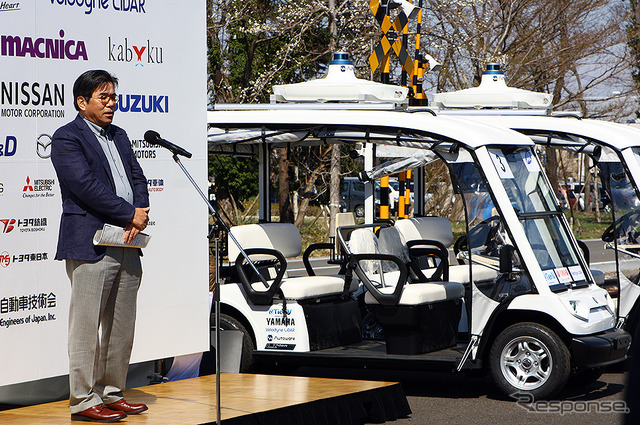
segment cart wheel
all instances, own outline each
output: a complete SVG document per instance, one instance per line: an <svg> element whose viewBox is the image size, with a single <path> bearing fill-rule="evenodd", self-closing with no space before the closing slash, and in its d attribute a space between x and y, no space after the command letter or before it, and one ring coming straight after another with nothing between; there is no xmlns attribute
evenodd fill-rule
<svg viewBox="0 0 640 425"><path fill-rule="evenodd" d="M495 340L491 348L489 361L492 375L494 380L501 391L510 396L519 393L529 393L536 399L546 398L552 396L558 392L566 385L570 371L570 356L567 347L557 335L547 327L534 323L520 323L511 326L504 330Z"/></svg>
<svg viewBox="0 0 640 425"><path fill-rule="evenodd" d="M242 373L249 372L252 368L254 363L253 358L253 352L255 348L255 345L251 336L243 324L234 318L225 314L220 314L220 330L236 330L242 332L243 336L243 340L239 372ZM211 330L215 330L215 318L212 314Z"/></svg>

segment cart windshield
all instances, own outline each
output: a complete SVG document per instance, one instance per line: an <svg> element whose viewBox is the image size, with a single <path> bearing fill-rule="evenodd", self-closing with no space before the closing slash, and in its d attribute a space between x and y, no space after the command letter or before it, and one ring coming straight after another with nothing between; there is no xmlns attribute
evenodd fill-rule
<svg viewBox="0 0 640 425"><path fill-rule="evenodd" d="M537 260L543 272L546 281L553 290L562 289L568 286L581 286L587 284L584 271L578 258L575 247L572 243L567 226L552 190L541 169L539 162L532 149L527 147L519 149L503 148L490 149L489 153L511 203L518 217Z"/></svg>
<svg viewBox="0 0 640 425"><path fill-rule="evenodd" d="M615 239L618 246L622 248L633 248L640 245L640 235L639 231L640 217L640 202L633 184L626 171L622 163L617 161L607 162L600 161L599 166L603 174L606 178L605 183L611 197L615 218L615 226L608 229L603 235L603 239L607 242L611 242Z"/></svg>

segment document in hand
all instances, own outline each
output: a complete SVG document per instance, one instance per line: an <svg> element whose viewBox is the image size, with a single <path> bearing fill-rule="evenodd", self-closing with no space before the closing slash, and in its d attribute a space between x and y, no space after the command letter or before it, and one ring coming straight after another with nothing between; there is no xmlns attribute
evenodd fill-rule
<svg viewBox="0 0 640 425"><path fill-rule="evenodd" d="M124 233L125 229L121 227L108 224L104 224L103 229L96 231L93 240L94 245L139 248L145 248L149 241L150 235L141 232L135 237L133 241L128 244L124 244Z"/></svg>

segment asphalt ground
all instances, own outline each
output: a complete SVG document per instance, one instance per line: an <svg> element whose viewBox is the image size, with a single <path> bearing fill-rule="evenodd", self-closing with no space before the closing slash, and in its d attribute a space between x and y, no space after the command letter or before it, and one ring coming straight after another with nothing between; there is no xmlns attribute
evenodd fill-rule
<svg viewBox="0 0 640 425"><path fill-rule="evenodd" d="M585 387L567 387L553 399L545 401L517 400L505 396L494 386L490 376L468 376L456 373L375 370L367 369L313 368L307 367L291 372L293 376L317 376L333 378L373 380L400 382L402 386L412 411L411 416L386 423L396 425L424 425L428 424L449 425L488 425L545 424L615 425L623 424L626 405L624 401L624 392L626 376L626 364L611 367L595 382Z"/></svg>

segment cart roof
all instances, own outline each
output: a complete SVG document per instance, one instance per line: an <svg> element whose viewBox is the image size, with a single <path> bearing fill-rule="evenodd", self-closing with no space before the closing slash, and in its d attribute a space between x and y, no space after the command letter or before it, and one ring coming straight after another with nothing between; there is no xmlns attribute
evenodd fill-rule
<svg viewBox="0 0 640 425"><path fill-rule="evenodd" d="M548 116L502 115L483 115L479 116L469 115L472 119L493 124L503 125L516 130L521 131L534 138L537 142L541 142L566 148L572 145L582 146L589 142L605 145L615 150L619 151L626 148L640 146L640 130L627 125L592 119L581 119L576 117ZM545 140L536 139L537 135Z"/></svg>
<svg viewBox="0 0 640 425"><path fill-rule="evenodd" d="M491 145L529 146L533 144L530 139L514 131L498 126L457 117L434 116L432 113L385 110L294 108L265 109L264 105L259 109L225 110L208 111L209 134L208 138L210 151L228 151L231 146L238 154L253 153L255 146L261 143L267 143L274 146L284 146L294 143L314 144L347 141L368 141L377 143L428 149L436 144L443 147L458 144L471 149Z"/></svg>

